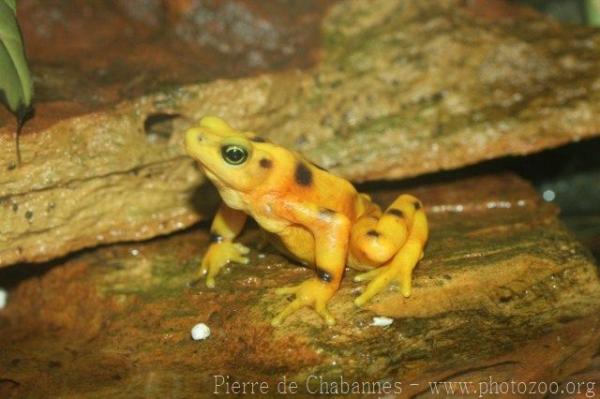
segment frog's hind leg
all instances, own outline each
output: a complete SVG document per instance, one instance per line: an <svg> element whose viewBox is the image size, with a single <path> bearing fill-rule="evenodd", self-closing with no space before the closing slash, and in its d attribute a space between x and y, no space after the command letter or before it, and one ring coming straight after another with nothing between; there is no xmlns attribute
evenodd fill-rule
<svg viewBox="0 0 600 399"><path fill-rule="evenodd" d="M387 287L392 281L399 281L401 292L404 296L410 296L412 271L422 256L423 250L428 234L427 220L421 204L415 197L408 195L400 195L375 224L373 220L372 229L365 231L356 231L357 236L352 240L354 253L358 253L369 259L374 263L378 261L383 265L368 272L355 276L355 281L371 280L364 292L355 300L355 304L360 306Z"/></svg>
<svg viewBox="0 0 600 399"><path fill-rule="evenodd" d="M413 204L416 198L408 195L402 195L395 200L382 215L377 205L371 203L366 212L356 221L351 233L350 246L351 264L367 266L369 269L387 263L400 249L407 239L409 229L412 224L415 211ZM378 273L374 271L368 275L373 275Z"/></svg>

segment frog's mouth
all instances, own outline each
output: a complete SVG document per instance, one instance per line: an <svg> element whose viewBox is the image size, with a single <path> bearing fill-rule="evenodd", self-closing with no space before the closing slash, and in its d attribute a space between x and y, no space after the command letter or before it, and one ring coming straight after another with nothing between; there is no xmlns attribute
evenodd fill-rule
<svg viewBox="0 0 600 399"><path fill-rule="evenodd" d="M217 184L218 181L220 185L221 184L222 184L216 175L203 165L202 166L203 170L205 174L209 179Z"/></svg>
<svg viewBox="0 0 600 399"><path fill-rule="evenodd" d="M215 185L217 189L221 189L227 187L227 184L223 181L214 173L203 164L201 164L203 171L210 181Z"/></svg>

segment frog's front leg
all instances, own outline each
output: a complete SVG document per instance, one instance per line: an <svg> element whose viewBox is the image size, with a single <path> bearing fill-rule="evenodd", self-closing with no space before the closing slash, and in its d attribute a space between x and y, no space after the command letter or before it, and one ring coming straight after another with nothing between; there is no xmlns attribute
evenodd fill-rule
<svg viewBox="0 0 600 399"><path fill-rule="evenodd" d="M241 244L233 241L240 233L244 226L248 216L244 212L233 209L222 203L214 218L211 227L211 243L206 254L202 260L196 279L199 279L206 275L206 285L211 288L215 286L215 277L221 268L230 262L236 262L245 264L249 262L248 258L245 255L249 252L248 248Z"/></svg>
<svg viewBox="0 0 600 399"><path fill-rule="evenodd" d="M312 232L315 242L315 252L316 276L296 286L277 289L278 294L284 295L295 294L295 299L271 321L273 326L279 326L285 318L297 310L305 306L312 306L328 325L333 325L336 321L327 309L327 303L339 287L342 277L346 262L350 229L350 222L346 216L329 209L320 208L313 204L293 203L287 203L282 206L281 211L286 219L303 226Z"/></svg>

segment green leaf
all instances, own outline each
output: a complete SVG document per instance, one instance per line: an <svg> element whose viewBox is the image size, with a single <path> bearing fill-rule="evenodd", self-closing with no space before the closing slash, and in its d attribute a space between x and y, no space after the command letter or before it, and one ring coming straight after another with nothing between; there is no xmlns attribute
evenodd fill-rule
<svg viewBox="0 0 600 399"><path fill-rule="evenodd" d="M4 103L17 117L17 128L14 134L18 165L21 161L19 146L19 132L30 109L33 95L33 84L26 58L21 34L16 17L16 0L0 0L0 102Z"/></svg>
<svg viewBox="0 0 600 399"><path fill-rule="evenodd" d="M0 99L7 105L9 109L16 113L20 123L30 107L33 94L33 85L24 50L23 43L15 12L15 0L0 0Z"/></svg>
<svg viewBox="0 0 600 399"><path fill-rule="evenodd" d="M13 14L16 14L16 0L5 0L5 1L9 7L13 10Z"/></svg>
<svg viewBox="0 0 600 399"><path fill-rule="evenodd" d="M587 20L589 25L597 27L600 26L600 0L586 0L587 10Z"/></svg>

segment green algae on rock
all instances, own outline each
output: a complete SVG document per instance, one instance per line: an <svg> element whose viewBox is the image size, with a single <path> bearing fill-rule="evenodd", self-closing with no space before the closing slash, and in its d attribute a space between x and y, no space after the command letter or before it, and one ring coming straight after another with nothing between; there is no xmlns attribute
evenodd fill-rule
<svg viewBox="0 0 600 399"><path fill-rule="evenodd" d="M597 134L600 130L598 67L600 62L600 31L581 27L565 27L534 13L492 21L480 19L460 1L426 1L378 0L373 2L347 1L334 6L322 25L324 49L321 62L311 70L266 74L256 77L228 80L163 89L129 99L114 94L114 82L110 85L113 100L95 104L74 99L42 100L22 139L23 166L15 169L11 162L10 120L0 113L0 219L0 265L51 259L85 247L103 243L144 239L186 227L207 216L192 202L205 203L197 187L204 181L192 163L182 155L181 132L205 114L218 114L236 127L259 131L277 142L301 151L318 164L354 181L392 179L452 168L510 154L524 154ZM44 83L43 78L38 85L44 94ZM61 88L53 82L53 93Z"/></svg>
<svg viewBox="0 0 600 399"><path fill-rule="evenodd" d="M328 328L311 309L303 309L290 317L281 328L273 329L268 322L287 302L275 293L276 288L300 282L313 273L282 257L272 247L263 247L258 230L250 228L240 239L252 249L250 265L231 265L223 270L214 289L188 284L209 242L208 231L200 229L146 242L105 247L77 255L57 265L41 277L25 280L12 290L8 307L0 313L0 386L20 397L74 396L86 397L135 395L189 397L215 392L215 375L230 376L232 381L267 381L272 395L281 379L297 381L302 392L318 390L320 381L400 381L404 394L428 396L428 381L527 381L561 381L580 370L592 380L600 346L600 281L597 267L585 249L557 222L557 208L540 201L530 185L512 175L492 175L464 179L459 181L401 188L417 194L426 205L433 232L423 260L416 269L413 294L406 300L393 286L361 310L351 302L365 284L352 282L354 272L348 271L341 288L329 305L338 323ZM192 341L189 330L200 321L210 326L211 336L203 342ZM383 205L398 193L394 188L371 192ZM385 328L371 325L375 315L391 316L395 321Z"/></svg>

